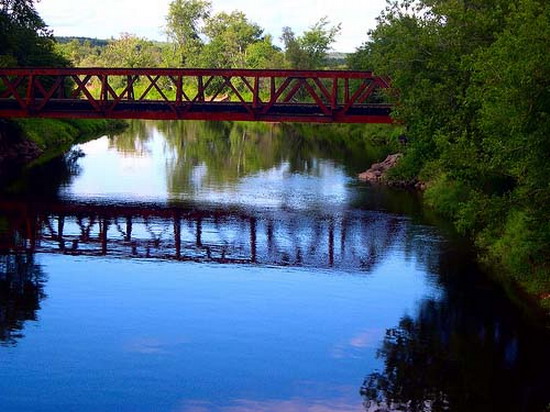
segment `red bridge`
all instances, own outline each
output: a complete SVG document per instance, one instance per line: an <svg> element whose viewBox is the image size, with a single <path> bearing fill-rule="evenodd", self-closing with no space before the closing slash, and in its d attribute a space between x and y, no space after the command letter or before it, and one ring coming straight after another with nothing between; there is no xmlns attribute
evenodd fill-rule
<svg viewBox="0 0 550 412"><path fill-rule="evenodd" d="M0 117L92 118L230 120L241 121L355 123L391 123L390 113L391 107L384 102L383 90L389 87L388 80L368 72L354 71L252 70L230 69L171 69L149 68L129 69L115 68L0 68Z"/></svg>

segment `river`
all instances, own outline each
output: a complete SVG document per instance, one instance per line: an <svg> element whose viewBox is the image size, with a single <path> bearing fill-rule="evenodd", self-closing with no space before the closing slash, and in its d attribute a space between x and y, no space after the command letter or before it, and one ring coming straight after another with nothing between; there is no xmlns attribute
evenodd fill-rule
<svg viewBox="0 0 550 412"><path fill-rule="evenodd" d="M307 135L284 126L219 123L134 121L125 132L76 146L68 155L30 169L2 189L0 205L0 411L316 411L540 411L550 404L550 340L543 324L479 269L467 244L423 210L420 200L409 192L374 187L358 182L354 176L378 155L364 147L327 138L321 125Z"/></svg>

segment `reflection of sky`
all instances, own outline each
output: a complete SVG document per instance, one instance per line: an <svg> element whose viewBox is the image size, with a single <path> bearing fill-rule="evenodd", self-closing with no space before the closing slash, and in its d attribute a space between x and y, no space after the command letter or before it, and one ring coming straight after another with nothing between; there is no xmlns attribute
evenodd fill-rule
<svg viewBox="0 0 550 412"><path fill-rule="evenodd" d="M74 257L59 255L41 255L40 262L48 279L38 322L27 324L24 339L15 347L0 353L7 360L0 371L0 394L0 409L21 410L30 403L40 410L68 410L72 404L88 406L78 410L285 411L344 411L361 410L360 387L365 376L382 365L375 355L386 328L394 327L404 313L412 311L416 303L429 289L414 261L406 263L400 253L389 256L370 276L323 270L213 265L187 263Z"/></svg>
<svg viewBox="0 0 550 412"><path fill-rule="evenodd" d="M179 187L185 188L185 193L169 193L167 185L169 178L166 166L175 160L176 154L167 147L163 135L155 130L153 135L144 146L148 149L138 154L121 153L109 145L109 139L105 137L79 146L86 155L78 161L82 171L69 186L63 189L62 197L74 199L108 199L115 202L189 200L214 204L301 209L308 208L321 209L327 206L343 206L347 202L348 196L346 185L349 181L342 168L329 161L314 160L318 163L315 176L290 172L290 165L285 163L243 178L236 182L226 183L214 183L214 179L207 179L209 171L203 162L193 168L188 182L179 182Z"/></svg>
<svg viewBox="0 0 550 412"><path fill-rule="evenodd" d="M65 188L61 195L72 198L114 198L121 201L136 200L165 200L166 194L166 180L164 143L159 136L155 134L150 143L145 144L150 151L139 154L120 153L114 148L109 148L109 138L105 137L84 144L79 147L86 155L78 161L83 171L69 187Z"/></svg>
<svg viewBox="0 0 550 412"><path fill-rule="evenodd" d="M290 165L286 162L275 167L243 178L240 182L233 186L227 186L223 188L207 188L197 194L196 199L210 203L223 204L233 204L279 208L304 209L321 209L327 206L344 206L347 199L346 183L348 179L342 171L331 163L322 161L319 176L311 176L290 172Z"/></svg>

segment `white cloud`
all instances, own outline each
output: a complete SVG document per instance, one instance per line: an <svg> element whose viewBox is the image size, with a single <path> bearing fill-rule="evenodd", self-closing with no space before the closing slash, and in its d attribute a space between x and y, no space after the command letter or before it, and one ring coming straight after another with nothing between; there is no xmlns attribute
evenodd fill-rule
<svg viewBox="0 0 550 412"><path fill-rule="evenodd" d="M86 1L64 0L43 0L36 5L38 11L48 25L54 30L54 34L60 36L79 36L103 38L117 37L122 33L127 32L154 39L162 39L163 37L161 29L164 23L164 17L167 13L169 0L154 1L132 0L100 0Z"/></svg>
<svg viewBox="0 0 550 412"><path fill-rule="evenodd" d="M213 0L214 12L238 10L245 12L249 19L257 23L276 39L280 37L282 26L290 26L296 33L300 33L324 16L328 16L332 24L342 23L342 31L334 47L338 51L351 52L367 39L367 31L375 27L375 18L385 6L385 0L373 0L367 1L345 0ZM37 4L37 9L48 25L53 29L55 34L61 36L68 35L104 38L117 37L120 33L127 32L154 39L165 39L162 29L170 0L43 0Z"/></svg>

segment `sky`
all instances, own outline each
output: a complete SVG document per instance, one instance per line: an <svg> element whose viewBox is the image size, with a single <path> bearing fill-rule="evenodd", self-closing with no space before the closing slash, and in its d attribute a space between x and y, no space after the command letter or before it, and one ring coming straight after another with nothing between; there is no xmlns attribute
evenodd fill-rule
<svg viewBox="0 0 550 412"><path fill-rule="evenodd" d="M342 22L342 30L332 48L337 52L352 52L367 39L367 31L375 27L375 19L385 5L385 0L213 0L213 12L238 10L245 13L247 17L273 36L275 43L279 43L282 27L290 26L296 34L300 34L325 15L333 25ZM41 16L57 36L77 36L108 39L112 37L116 38L122 33L129 33L155 40L166 40L163 28L170 0L41 0L36 7Z"/></svg>

